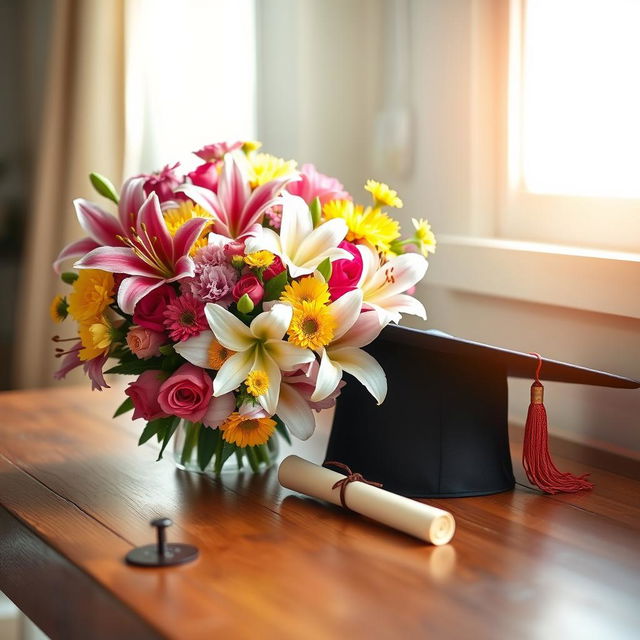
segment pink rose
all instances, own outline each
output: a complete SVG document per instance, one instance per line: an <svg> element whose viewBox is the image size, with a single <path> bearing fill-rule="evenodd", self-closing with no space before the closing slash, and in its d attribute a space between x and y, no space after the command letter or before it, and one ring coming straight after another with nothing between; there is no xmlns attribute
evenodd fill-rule
<svg viewBox="0 0 640 640"><path fill-rule="evenodd" d="M329 281L329 290L331 295L331 299L334 301L346 293L357 288L358 283L362 274L363 268L362 256L355 245L347 241L343 241L337 246L346 250L353 255L353 260L345 259L336 260L331 264L332 272Z"/></svg>
<svg viewBox="0 0 640 640"><path fill-rule="evenodd" d="M256 276L252 275L246 275L241 278L234 287L232 293L233 297L236 302L246 293L249 297L255 306L260 303L264 295L264 288Z"/></svg>
<svg viewBox="0 0 640 640"><path fill-rule="evenodd" d="M217 163L207 162L201 165L200 165L193 171L187 174L193 184L202 187L215 191L218 183L218 178Z"/></svg>
<svg viewBox="0 0 640 640"><path fill-rule="evenodd" d="M167 342L165 334L148 329L144 327L134 326L129 329L126 337L126 341L129 348L139 359L148 359L151 357L160 355L159 347Z"/></svg>
<svg viewBox="0 0 640 640"><path fill-rule="evenodd" d="M202 368L186 363L171 375L160 387L158 394L158 402L162 410L169 414L195 422L200 422L207 410L213 394L213 384L209 375Z"/></svg>
<svg viewBox="0 0 640 640"><path fill-rule="evenodd" d="M158 402L158 392L164 380L163 372L156 370L149 370L142 373L136 381L130 383L124 393L130 397L133 403L134 407L133 419L143 418L148 421L167 416L168 414L163 411Z"/></svg>
<svg viewBox="0 0 640 640"><path fill-rule="evenodd" d="M269 267L263 272L263 281L266 282L274 277L278 275L285 270L285 268L279 256L275 256L273 261Z"/></svg>
<svg viewBox="0 0 640 640"><path fill-rule="evenodd" d="M141 299L137 304L134 310L133 321L138 325L161 333L164 329L164 312L168 304L172 303L177 297L175 290L170 285L165 284L152 291Z"/></svg>

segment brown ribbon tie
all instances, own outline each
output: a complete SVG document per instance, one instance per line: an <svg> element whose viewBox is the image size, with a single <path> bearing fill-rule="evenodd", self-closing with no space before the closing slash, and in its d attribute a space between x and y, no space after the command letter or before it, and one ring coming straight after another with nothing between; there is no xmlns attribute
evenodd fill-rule
<svg viewBox="0 0 640 640"><path fill-rule="evenodd" d="M332 486L332 489L340 488L340 500L343 507L350 510L345 501L345 493L348 485L353 482L362 482L366 484L380 488L382 488L382 483L375 482L367 480L359 473L353 473L351 469L345 464L335 461L326 461L323 466L333 466L343 469L347 473L346 477L339 480Z"/></svg>

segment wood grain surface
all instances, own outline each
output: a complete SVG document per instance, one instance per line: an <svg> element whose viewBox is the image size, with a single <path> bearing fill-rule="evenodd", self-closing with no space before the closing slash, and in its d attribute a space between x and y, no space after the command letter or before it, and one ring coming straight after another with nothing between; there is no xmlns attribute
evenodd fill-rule
<svg viewBox="0 0 640 640"><path fill-rule="evenodd" d="M157 464L154 445L135 446L142 426L123 416L113 421L110 416L123 397L119 388L94 394L85 389L59 388L0 394L0 588L52 638L211 638L216 632L230 638L638 638L640 629L640 481L558 457L558 466L575 472L592 471L595 492L547 497L526 486L514 444L514 461L519 484L514 491L492 496L426 501L454 513L458 532L449 546L433 547L336 507L291 493L278 485L276 468L260 474L224 474L219 480L175 469L170 452ZM154 541L149 521L161 515L173 519L168 539L198 545L201 556L194 564L150 570L125 565L124 556L133 547ZM322 461L331 417L323 414L312 440L295 445L294 452L315 462Z"/></svg>

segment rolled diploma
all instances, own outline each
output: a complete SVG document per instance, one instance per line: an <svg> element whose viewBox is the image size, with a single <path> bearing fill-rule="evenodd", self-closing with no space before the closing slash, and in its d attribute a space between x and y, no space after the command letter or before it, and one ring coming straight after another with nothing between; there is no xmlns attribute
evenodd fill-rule
<svg viewBox="0 0 640 640"><path fill-rule="evenodd" d="M455 533L455 521L451 513L398 495L377 487L356 481L348 484L345 493L345 504L353 511L435 545L447 544ZM281 485L289 489L341 506L340 495L340 487L332 489L334 484L346 476L314 464L294 455L290 455L283 460L279 468L278 477Z"/></svg>

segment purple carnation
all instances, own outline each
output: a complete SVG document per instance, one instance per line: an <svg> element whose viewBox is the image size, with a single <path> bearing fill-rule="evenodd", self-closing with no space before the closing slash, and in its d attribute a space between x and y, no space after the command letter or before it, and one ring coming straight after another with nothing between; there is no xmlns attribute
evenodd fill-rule
<svg viewBox="0 0 640 640"><path fill-rule="evenodd" d="M236 270L228 264L200 264L196 263L194 277L188 284L192 294L203 302L216 302L224 306L228 305L232 300L231 292L238 280L238 275Z"/></svg>

